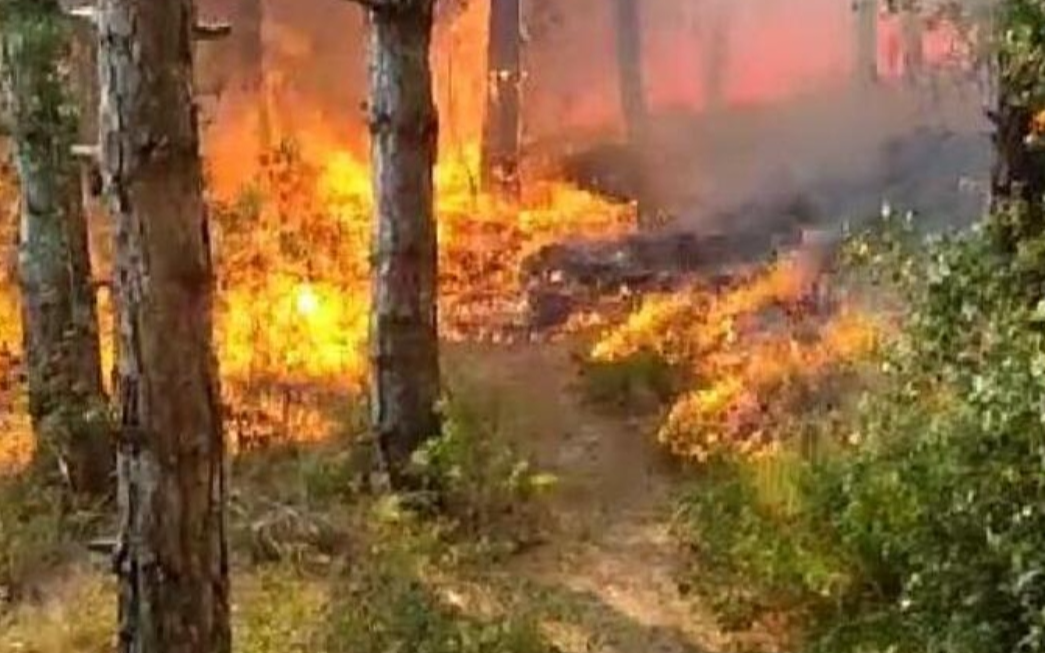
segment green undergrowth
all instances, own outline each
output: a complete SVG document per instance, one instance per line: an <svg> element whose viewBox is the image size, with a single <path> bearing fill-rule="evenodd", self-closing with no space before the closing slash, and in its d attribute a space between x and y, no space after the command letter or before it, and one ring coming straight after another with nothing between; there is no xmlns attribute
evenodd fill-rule
<svg viewBox="0 0 1045 653"><path fill-rule="evenodd" d="M680 501L674 530L692 553L693 568L684 580L712 598L726 625L743 625L778 611L788 614L800 634L794 647L822 652L1003 653L1045 651L1045 330L1045 304L1031 302L1020 264L1000 252L986 229L927 243L916 238L904 224L894 224L852 244L870 280L903 300L902 326L876 356L875 375L843 410L814 405L779 427L781 446L763 456L714 459Z"/></svg>
<svg viewBox="0 0 1045 653"><path fill-rule="evenodd" d="M584 358L581 362L580 376L581 382L580 387L585 398L594 405L613 410L629 412L651 412L668 404L683 389L684 377L683 372L655 352L644 349L622 359L605 361Z"/></svg>
<svg viewBox="0 0 1045 653"><path fill-rule="evenodd" d="M338 440L317 444L291 444L251 452L233 460L229 515L232 567L234 650L243 653L416 651L422 653L542 653L550 650L536 621L523 610L493 609L462 600L451 588L450 578L477 576L540 535L540 503L554 480L530 467L483 411L481 400L447 402L445 433L418 454L415 464L440 490L439 495L405 496L375 492L372 471L373 454L366 442L348 431ZM115 627L115 583L102 560L91 560L82 550L85 530L70 527L67 514L34 485L0 491L0 549L5 577L39 589L0 603L0 653L92 653L112 650ZM57 556L69 547L79 555Z"/></svg>

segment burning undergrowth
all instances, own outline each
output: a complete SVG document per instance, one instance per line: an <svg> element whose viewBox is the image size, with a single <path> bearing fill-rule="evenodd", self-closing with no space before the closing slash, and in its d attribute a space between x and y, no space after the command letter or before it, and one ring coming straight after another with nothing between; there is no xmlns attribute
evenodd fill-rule
<svg viewBox="0 0 1045 653"><path fill-rule="evenodd" d="M670 367L682 381L681 390L674 395L658 433L660 441L678 456L703 461L718 453L760 454L772 449L790 417L808 408L830 406L846 383L855 379L859 363L868 360L886 326L883 320L837 287L829 287L822 260L803 248L771 264L747 270L713 284L699 283L685 290L646 297L622 323L602 334L590 352L589 366L623 365L654 357Z"/></svg>
<svg viewBox="0 0 1045 653"><path fill-rule="evenodd" d="M256 182L232 202L218 206L216 252L220 284L216 324L218 348L235 434L241 444L249 445L274 438L298 439L325 436L334 424L324 409L364 389L367 366L366 346L369 299L369 247L372 218L370 182L367 167L346 153L335 154L316 166L289 142L269 155ZM613 203L565 184L535 181L529 184L519 203L506 202L477 190L478 150L477 146L436 166L437 211L440 245L440 313L442 336L448 340L503 340L521 337L527 332L528 309L524 292L523 261L549 244L580 238L604 238L624 234L633 227L633 208Z"/></svg>
<svg viewBox="0 0 1045 653"><path fill-rule="evenodd" d="M235 447L252 448L275 441L324 438L344 422L344 407L361 394L366 383L369 294L369 246L373 217L368 166L346 152L326 152L318 163L290 141L266 154L256 178L231 200L214 202L212 217L218 285L215 320L215 342L221 367L230 436ZM611 202L563 183L533 180L518 202L506 202L478 191L478 146L465 148L436 167L437 213L440 244L440 313L442 336L448 340L507 340L526 336L529 317L522 261L549 245L581 238L612 238L632 231L635 212L630 205ZM14 269L15 251L2 251L5 267L0 273L0 414L5 415L0 432L20 434L4 442L18 442L19 451L32 449L24 412L19 364L21 345ZM99 306L105 363L111 366L111 309L104 293ZM95 248L97 278L109 276L109 255L105 246ZM107 227L102 220L92 220L95 244L107 242ZM4 245L15 241L12 224L2 235Z"/></svg>
<svg viewBox="0 0 1045 653"><path fill-rule="evenodd" d="M0 220L0 434L28 434L27 406L22 392L19 361L22 344L19 309L14 290L17 282L15 271L16 251L16 220ZM0 442L0 472L6 461L24 463L28 456L27 438L17 437L1 437ZM14 206L17 192L11 181L13 173L6 165L0 165L0 210Z"/></svg>

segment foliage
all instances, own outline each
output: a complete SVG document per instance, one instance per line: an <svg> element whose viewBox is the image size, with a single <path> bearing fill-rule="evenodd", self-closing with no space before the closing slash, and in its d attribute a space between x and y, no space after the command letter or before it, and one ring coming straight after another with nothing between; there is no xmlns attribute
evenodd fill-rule
<svg viewBox="0 0 1045 653"><path fill-rule="evenodd" d="M583 361L581 373L583 383L582 388L587 399L597 405L620 409L643 410L655 409L674 398L681 388L682 383L681 372L661 357L657 352L643 349L618 359L605 361L590 359Z"/></svg>
<svg viewBox="0 0 1045 653"><path fill-rule="evenodd" d="M845 562L822 536L821 529L807 520L802 506L797 505L807 469L797 456L778 453L754 459L716 459L705 464L701 476L683 495L674 519L674 532L699 561L699 567L686 576L685 584L710 599L722 625L729 629L748 629L761 613L776 610L803 610L810 603L841 592L851 581Z"/></svg>
<svg viewBox="0 0 1045 653"><path fill-rule="evenodd" d="M495 419L483 413L480 407L462 398L455 398L445 403L443 432L439 437L431 440L414 455L414 464L419 475L429 480L432 490L427 496L417 497L437 508L442 516L450 519L455 530L466 538L493 539L490 543L515 547L530 544L539 536L541 501L545 493L555 485L555 477L535 470L526 458L520 455L508 440Z"/></svg>
<svg viewBox="0 0 1045 653"><path fill-rule="evenodd" d="M998 254L986 232L978 232L929 245L921 255L912 256L901 237L858 242L853 250L874 263L906 298L910 308L903 329L880 355L882 375L871 392L826 434L834 445L830 455L800 459L791 510L767 510L754 489L752 461L734 460L725 466L709 491L690 494L683 502L682 530L701 543L697 553L746 579L756 579L764 596L796 598L815 619L813 649L829 651L943 651L979 653L1045 650L1045 473L1045 428L1041 417L1045 401L1045 355L1041 327L1044 311L1028 309L1021 294L1019 268Z"/></svg>
<svg viewBox="0 0 1045 653"><path fill-rule="evenodd" d="M110 653L114 650L116 614L115 579L81 568L66 571L61 582L50 588L51 592L38 603L34 602L14 606L9 612L0 607L0 653Z"/></svg>
<svg viewBox="0 0 1045 653"><path fill-rule="evenodd" d="M327 589L323 583L289 565L265 566L250 575L237 579L235 602L239 608L233 613L234 649L241 653L312 653L321 639L322 627L329 601Z"/></svg>
<svg viewBox="0 0 1045 653"><path fill-rule="evenodd" d="M20 478L0 478L0 613L5 602L20 599L33 590L36 583L50 568L67 558L70 544L90 533L93 518L90 512L80 512L68 505L60 489L31 476Z"/></svg>
<svg viewBox="0 0 1045 653"><path fill-rule="evenodd" d="M586 369L589 394L608 397L633 393L635 385L648 383L659 395L672 401L657 437L677 455L698 460L741 451L760 451L774 446L773 427L810 404L833 401L876 346L883 327L872 313L846 298L828 297L819 284L820 268L812 253L798 252L762 269L739 273L726 283L715 287L698 286L675 294L648 298L627 321L603 335L593 348Z"/></svg>
<svg viewBox="0 0 1045 653"><path fill-rule="evenodd" d="M451 595L426 582L423 574L425 560L405 546L386 541L383 549L377 549L343 581L344 585L338 592L338 600L332 605L324 649L333 653L384 653L388 651L415 651L419 653L544 653L550 651L536 623L525 615L512 613L496 618L485 618L469 615L462 605L453 605Z"/></svg>

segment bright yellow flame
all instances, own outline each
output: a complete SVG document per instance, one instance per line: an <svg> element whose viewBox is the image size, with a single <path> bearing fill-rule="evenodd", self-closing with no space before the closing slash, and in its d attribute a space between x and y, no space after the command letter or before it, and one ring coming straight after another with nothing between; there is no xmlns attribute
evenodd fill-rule
<svg viewBox="0 0 1045 653"><path fill-rule="evenodd" d="M303 285L298 287L296 294L296 306L298 313L302 316L307 318L315 316L320 308L320 300L314 289L308 285Z"/></svg>
<svg viewBox="0 0 1045 653"><path fill-rule="evenodd" d="M815 388L824 377L873 351L885 327L868 313L847 305L830 315L814 316L805 306L817 296L818 271L799 256L762 270L722 294L703 289L648 298L623 324L605 333L592 349L593 359L608 362L623 360L641 351L653 351L697 380L694 388L677 399L661 428L659 438L677 454L701 460L723 447L754 456L775 444L766 435L788 414L790 402Z"/></svg>

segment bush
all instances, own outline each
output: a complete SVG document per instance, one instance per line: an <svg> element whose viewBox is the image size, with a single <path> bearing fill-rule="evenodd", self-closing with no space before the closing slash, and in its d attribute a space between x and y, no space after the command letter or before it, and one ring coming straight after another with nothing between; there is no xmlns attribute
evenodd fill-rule
<svg viewBox="0 0 1045 653"><path fill-rule="evenodd" d="M539 536L543 495L557 483L553 476L535 470L529 460L518 453L494 419L487 417L476 407L461 398L445 403L443 431L440 437L431 440L414 455L414 462L418 475L428 479L433 490L430 495L419 497L451 522L458 535L481 540L495 540L513 547L529 544Z"/></svg>
<svg viewBox="0 0 1045 653"><path fill-rule="evenodd" d="M609 360L586 359L582 363L583 392L587 400L597 405L626 410L646 411L658 408L674 398L681 388L682 375L680 370L652 350L642 349L619 359Z"/></svg>
<svg viewBox="0 0 1045 653"><path fill-rule="evenodd" d="M79 537L85 537L89 518L86 512L81 514L68 509L60 489L40 482L32 476L22 478L0 479L0 610L4 603L19 599L60 562L67 558L70 545Z"/></svg>
<svg viewBox="0 0 1045 653"><path fill-rule="evenodd" d="M451 605L416 574L408 562L394 557L386 560L371 559L363 569L348 579L340 600L333 606L325 647L331 653L385 653L389 651L409 651L419 653L549 653L552 649L545 642L535 621L519 615L509 615L494 619L483 619L466 614L459 606Z"/></svg>
<svg viewBox="0 0 1045 653"><path fill-rule="evenodd" d="M755 490L756 462L733 459L683 502L682 532L697 542L696 553L754 583L760 600L792 598L811 616L811 649L825 651L937 651L979 653L1045 651L1045 371L1044 310L1027 307L1019 269L998 256L987 235L978 232L933 244L920 256L908 256L898 239L856 243L905 297L910 308L902 330L879 357L882 377L859 404L833 426L833 455L797 462L797 496L789 510L768 509Z"/></svg>

